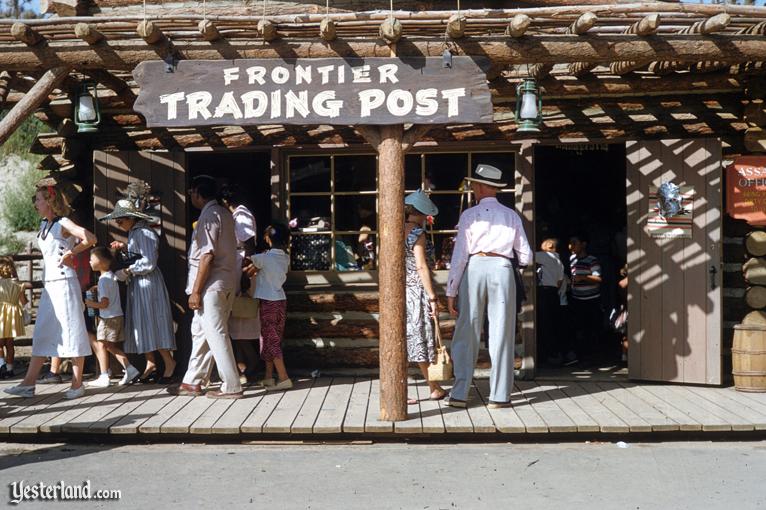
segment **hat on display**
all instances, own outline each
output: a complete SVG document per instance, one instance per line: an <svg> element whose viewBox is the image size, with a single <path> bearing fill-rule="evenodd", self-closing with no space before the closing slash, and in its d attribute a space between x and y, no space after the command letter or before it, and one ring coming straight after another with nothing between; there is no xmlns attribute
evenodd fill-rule
<svg viewBox="0 0 766 510"><path fill-rule="evenodd" d="M102 221L130 217L146 220L152 220L152 217L138 210L133 201L126 199L117 200L113 211L109 214L99 219Z"/></svg>
<svg viewBox="0 0 766 510"><path fill-rule="evenodd" d="M503 174L501 170L491 165L485 164L479 164L474 171L473 176L464 178L467 181L476 182L495 187L502 188L507 186L507 183L503 182Z"/></svg>
<svg viewBox="0 0 766 510"><path fill-rule="evenodd" d="M427 216L435 216L439 213L437 207L423 190L419 190L413 193L412 193L405 197L405 204L412 206L421 213Z"/></svg>

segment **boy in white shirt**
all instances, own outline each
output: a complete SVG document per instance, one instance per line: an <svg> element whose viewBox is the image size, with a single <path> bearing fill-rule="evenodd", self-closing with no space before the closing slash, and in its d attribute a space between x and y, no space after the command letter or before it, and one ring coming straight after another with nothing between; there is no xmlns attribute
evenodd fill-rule
<svg viewBox="0 0 766 510"><path fill-rule="evenodd" d="M273 224L266 228L264 238L270 249L263 253L252 256L253 264L258 269L254 297L259 299L261 326L261 356L266 365L264 378L259 384L270 389L283 390L292 388L293 384L287 373L281 348L283 338L286 315L286 295L282 287L285 281L289 267L289 257L285 250L289 237L289 230L283 224ZM278 380L274 381L273 374L274 368L276 368Z"/></svg>
<svg viewBox="0 0 766 510"><path fill-rule="evenodd" d="M110 383L108 370L109 364L109 354L113 355L124 368L124 377L118 382L120 386L133 383L139 378L141 372L131 365L127 357L119 345L124 339L124 317L120 299L119 288L116 277L111 270L114 260L114 256L110 250L104 247L94 247L90 253L90 264L93 271L100 273L97 288L98 301L85 300L85 305L89 308L100 310L97 320L97 330L95 338L91 337L91 344L99 362L100 370L100 376L94 381L90 382L87 386L96 387L108 387Z"/></svg>

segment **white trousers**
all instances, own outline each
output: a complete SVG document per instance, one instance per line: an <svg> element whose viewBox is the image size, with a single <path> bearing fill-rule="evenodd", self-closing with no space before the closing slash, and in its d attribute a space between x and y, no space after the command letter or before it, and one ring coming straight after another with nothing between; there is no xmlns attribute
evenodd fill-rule
<svg viewBox="0 0 766 510"><path fill-rule="evenodd" d="M206 292L202 298L202 309L195 310L191 326L192 342L192 349L188 367L183 379L184 384L197 385L208 379L212 369L213 362L215 362L219 376L222 382L221 391L225 393L238 392L242 390L239 378L239 374L229 338L227 325L234 298L234 292Z"/></svg>

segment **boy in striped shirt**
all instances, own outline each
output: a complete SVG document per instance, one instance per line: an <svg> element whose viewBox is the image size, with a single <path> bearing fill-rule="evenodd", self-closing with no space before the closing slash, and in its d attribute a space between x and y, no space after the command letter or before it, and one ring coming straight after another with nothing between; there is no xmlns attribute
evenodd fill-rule
<svg viewBox="0 0 766 510"><path fill-rule="evenodd" d="M570 237L569 248L571 253L570 262L571 286L569 303L574 328L575 338L574 347L566 356L565 365L572 365L578 363L578 354L582 355L586 351L590 351L598 342L599 332L602 320L601 297L601 267L597 258L587 253L587 239L582 235Z"/></svg>

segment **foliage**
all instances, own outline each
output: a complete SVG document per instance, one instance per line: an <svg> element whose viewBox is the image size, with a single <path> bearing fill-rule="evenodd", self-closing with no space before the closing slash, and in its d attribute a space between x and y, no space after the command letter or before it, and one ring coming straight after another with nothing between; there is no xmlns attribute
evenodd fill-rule
<svg viewBox="0 0 766 510"><path fill-rule="evenodd" d="M7 183L3 195L0 199L0 214L5 225L12 232L36 230L39 224L39 216L34 207L31 198L34 194L36 182L44 176L44 172L30 168L19 172L13 182Z"/></svg>
<svg viewBox="0 0 766 510"><path fill-rule="evenodd" d="M33 0L0 0L0 18L12 18L17 19L38 17L38 15L35 11L35 6Z"/></svg>
<svg viewBox="0 0 766 510"><path fill-rule="evenodd" d="M38 161L40 159L29 153L30 149L34 141L39 133L50 132L50 128L33 116L29 116L14 132L5 143L0 146L0 158L15 154L25 159ZM0 118L4 117L6 112L0 113Z"/></svg>
<svg viewBox="0 0 766 510"><path fill-rule="evenodd" d="M0 233L0 254L6 254L10 255L22 252L24 248L24 243L19 239L11 232Z"/></svg>

